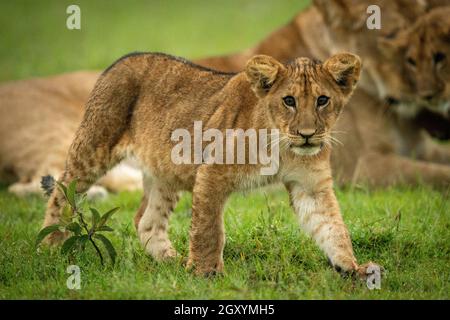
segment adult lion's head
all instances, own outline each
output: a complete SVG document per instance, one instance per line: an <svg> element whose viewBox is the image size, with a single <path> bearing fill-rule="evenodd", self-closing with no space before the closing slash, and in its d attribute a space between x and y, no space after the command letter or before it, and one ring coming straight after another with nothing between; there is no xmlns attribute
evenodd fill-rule
<svg viewBox="0 0 450 320"><path fill-rule="evenodd" d="M384 42L397 38L401 31L409 28L417 18L426 12L426 4L421 0L314 0L314 4L322 16L332 43L332 51L348 50L359 55L363 62L363 72L360 85L364 90L382 99L386 99L396 92L410 90L408 84L404 82L400 58L395 50L385 50ZM380 28L373 28L370 24L371 17L379 18Z"/></svg>
<svg viewBox="0 0 450 320"><path fill-rule="evenodd" d="M435 8L422 17L410 28L402 32L397 38L392 40L390 44L395 55L399 57L401 61L401 67L405 81L410 88L410 92L398 92L396 98L410 103L410 108L415 111L414 106L422 106L447 116L450 108L450 6Z"/></svg>

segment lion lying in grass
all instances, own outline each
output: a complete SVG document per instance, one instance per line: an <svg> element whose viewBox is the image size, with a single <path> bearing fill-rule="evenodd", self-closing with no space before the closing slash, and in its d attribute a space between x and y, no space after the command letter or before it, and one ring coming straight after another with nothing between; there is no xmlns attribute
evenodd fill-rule
<svg viewBox="0 0 450 320"><path fill-rule="evenodd" d="M401 183L416 185L422 182L438 188L447 187L450 183L450 146L436 143L420 128L414 116L424 107L432 109L431 100L441 101L439 106L448 105L448 92L438 88L449 82L441 79L446 72L436 73L432 55L429 59L417 62L421 67L420 74L405 76L404 66L408 61L404 54L406 44L414 43L419 31L437 35L433 37L421 37L427 41L416 46L416 51L420 49L431 51L436 43L445 42L448 36L443 30L450 25L446 9L437 8L435 13L424 14L428 8L423 1L379 0L375 2L382 10L381 30L368 30L365 23L367 18L366 9L374 1L339 1L315 0L314 5L298 15L287 25L272 34L254 47L239 53L196 61L202 65L225 71L241 71L248 56L255 54L269 54L285 62L299 54L312 58L323 59L334 52L345 49L356 53L361 57L364 66L360 84L344 113L337 124L335 136L343 145L333 150L332 164L335 176L340 183L368 183L375 186L383 186ZM421 74L427 74L428 90L442 91L443 97L433 97L425 106L422 95L427 94L409 84L419 79ZM440 56L450 55L449 47L440 45L434 52L442 51ZM436 32L433 21L439 21L440 32ZM438 11L441 16L435 17Z"/></svg>

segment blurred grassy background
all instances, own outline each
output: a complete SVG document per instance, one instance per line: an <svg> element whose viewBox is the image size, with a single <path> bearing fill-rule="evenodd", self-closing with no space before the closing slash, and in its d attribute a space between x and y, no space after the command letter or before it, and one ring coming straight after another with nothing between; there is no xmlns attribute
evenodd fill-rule
<svg viewBox="0 0 450 320"><path fill-rule="evenodd" d="M52 74L83 69L103 69L119 57L133 51L160 51L188 58L194 58L240 50L253 45L269 33L290 20L293 16L308 4L308 0L227 0L191 0L187 1L173 0L129 0L125 1L91 0L74 1L70 0L44 0L40 1L26 0L0 1L0 81ZM66 25L66 8L71 4L78 4L81 9L81 30L67 30Z"/></svg>

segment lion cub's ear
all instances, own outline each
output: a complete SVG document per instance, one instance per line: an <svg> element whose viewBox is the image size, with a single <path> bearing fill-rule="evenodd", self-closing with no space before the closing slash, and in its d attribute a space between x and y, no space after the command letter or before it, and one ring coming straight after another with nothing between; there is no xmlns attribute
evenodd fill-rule
<svg viewBox="0 0 450 320"><path fill-rule="evenodd" d="M247 62L246 68L245 72L251 84L252 88L258 96L262 97L266 95L270 90L277 80L279 80L282 74L285 70L285 67L279 62L275 59L269 56L263 55L256 55Z"/></svg>
<svg viewBox="0 0 450 320"><path fill-rule="evenodd" d="M326 60L323 65L325 69L329 72L345 94L351 93L359 79L361 68L361 61L359 57L353 54L347 53L341 53L333 56Z"/></svg>

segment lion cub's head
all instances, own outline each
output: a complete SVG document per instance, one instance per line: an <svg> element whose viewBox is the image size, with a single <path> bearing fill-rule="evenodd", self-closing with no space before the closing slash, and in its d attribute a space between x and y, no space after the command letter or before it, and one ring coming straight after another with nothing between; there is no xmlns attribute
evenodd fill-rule
<svg viewBox="0 0 450 320"><path fill-rule="evenodd" d="M361 67L360 58L350 53L341 53L333 56L323 63L316 62L306 58L298 58L288 64L284 65L271 57L263 55L256 56L249 60L246 67L246 74L256 95L260 98L259 107L267 108L269 120L272 126L279 129L281 136L280 145L284 142L294 153L302 155L314 155L320 152L323 146L331 142L330 130L337 119L344 105L348 100L359 78Z"/></svg>
<svg viewBox="0 0 450 320"><path fill-rule="evenodd" d="M407 92L399 93L399 99L408 102L413 102L411 108L415 105L423 106L438 113L447 114L450 108L450 34L450 6L447 7L437 8L431 11L420 19L409 29L403 32L395 39L393 39L391 44L396 52L401 58L403 70L404 81L409 84L411 95Z"/></svg>

